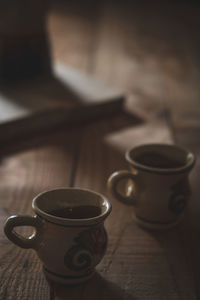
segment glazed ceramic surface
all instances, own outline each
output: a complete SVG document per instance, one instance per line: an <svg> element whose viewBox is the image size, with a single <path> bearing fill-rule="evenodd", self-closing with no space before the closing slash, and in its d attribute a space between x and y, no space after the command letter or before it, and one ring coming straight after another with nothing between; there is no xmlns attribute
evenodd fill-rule
<svg viewBox="0 0 200 300"><path fill-rule="evenodd" d="M108 180L108 187L115 198L127 204L134 204L134 217L139 224L148 228L157 229L167 228L176 224L181 218L190 196L190 189L188 177L190 171L194 165L195 161L194 156L192 153L181 147L175 145L157 144L145 144L132 149L126 153L126 159L129 164L130 171L126 170L114 172ZM125 196L120 192L118 188L123 179L127 181L127 186ZM155 163L146 165L145 163L152 152L154 156ZM161 155L165 158L163 163L165 163L165 167L159 165L159 158L157 162L155 157L160 157ZM175 161L177 165L170 165L171 161ZM142 157L143 161L138 161L138 157Z"/></svg>
<svg viewBox="0 0 200 300"><path fill-rule="evenodd" d="M36 214L36 217L26 216L13 216L8 219L5 225L5 233L9 239L22 248L31 248L35 249L44 266L44 271L47 278L51 280L66 284L75 284L86 281L93 275L95 266L99 263L105 254L107 243L107 235L104 226L104 221L111 211L111 206L105 197L99 194L88 190L83 190L71 188L67 189L60 189L48 191L38 195L33 201L33 208ZM91 205L99 208L99 215L89 218L71 219L59 217L51 214L52 211L68 207L81 206L81 207ZM36 230L35 234L27 239L14 233L13 227L25 225L34 226Z"/></svg>

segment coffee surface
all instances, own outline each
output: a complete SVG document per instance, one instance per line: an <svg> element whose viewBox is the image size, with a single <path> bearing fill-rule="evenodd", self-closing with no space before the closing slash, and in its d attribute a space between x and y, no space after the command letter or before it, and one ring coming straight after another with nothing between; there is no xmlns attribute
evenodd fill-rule
<svg viewBox="0 0 200 300"><path fill-rule="evenodd" d="M162 154L154 152L147 152L149 153L144 153L136 157L135 160L136 161L141 164L147 166L157 168L178 168L183 166L184 164L179 161L172 158L170 158Z"/></svg>
<svg viewBox="0 0 200 300"><path fill-rule="evenodd" d="M91 206L87 205L89 206L82 206L66 207L53 210L49 211L48 213L57 217L65 218L70 219L83 219L92 218L97 216L101 214L101 208L100 208L96 206Z"/></svg>

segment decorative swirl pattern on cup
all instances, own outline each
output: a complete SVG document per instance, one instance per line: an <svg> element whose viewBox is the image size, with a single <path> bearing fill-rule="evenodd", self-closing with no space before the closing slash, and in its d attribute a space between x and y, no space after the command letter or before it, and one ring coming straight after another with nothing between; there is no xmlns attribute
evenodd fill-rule
<svg viewBox="0 0 200 300"><path fill-rule="evenodd" d="M176 214L180 214L184 209L187 203L187 200L185 196L180 194L179 195L175 194L176 195L172 195L169 202L169 210L175 213Z"/></svg>
<svg viewBox="0 0 200 300"><path fill-rule="evenodd" d="M69 248L64 257L65 266L71 270L76 271L81 271L83 270L88 271L96 266L101 260L105 253L107 242L107 235L103 225L99 226L85 230L81 231L78 235L74 237L74 243L71 248Z"/></svg>
<svg viewBox="0 0 200 300"><path fill-rule="evenodd" d="M79 271L87 269L91 267L92 265L92 254L86 249L82 248L78 245L73 247L65 254L64 261L65 265L71 270L75 271Z"/></svg>
<svg viewBox="0 0 200 300"><path fill-rule="evenodd" d="M169 210L176 214L177 215L181 213L185 208L188 202L190 194L190 188L189 183L187 177L185 177L185 178L175 183L171 188L172 192L169 200L169 204L168 206Z"/></svg>

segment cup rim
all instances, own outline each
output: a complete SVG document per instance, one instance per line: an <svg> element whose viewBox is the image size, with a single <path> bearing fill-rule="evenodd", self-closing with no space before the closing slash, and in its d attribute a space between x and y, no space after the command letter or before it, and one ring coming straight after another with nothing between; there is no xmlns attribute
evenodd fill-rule
<svg viewBox="0 0 200 300"><path fill-rule="evenodd" d="M102 222L110 213L112 209L111 203L109 202L105 196L100 193L92 191L93 190L73 187L60 187L62 188L57 188L46 190L40 193L35 197L34 198L32 202L32 207L36 214L48 221L55 224L59 225L76 227L83 226L88 226L96 224ZM39 208L37 202L39 198L43 195L48 193L57 191L61 191L61 190L82 192L92 194L101 198L106 205L106 210L97 216L89 218L78 219L64 218L56 216L46 212Z"/></svg>
<svg viewBox="0 0 200 300"><path fill-rule="evenodd" d="M140 170L152 173L163 174L167 175L168 174L175 174L185 172L191 170L195 163L196 159L195 160L195 155L190 151L184 147L177 145L173 144L157 143L149 143L145 144L141 144L135 147L133 147L126 151L125 156L126 160L134 167L139 170ZM161 168L148 166L144 164L138 162L131 157L131 153L136 150L140 149L147 147L160 147L172 149L173 148L183 152L185 152L186 155L190 157L190 160L184 165L180 167L168 168Z"/></svg>

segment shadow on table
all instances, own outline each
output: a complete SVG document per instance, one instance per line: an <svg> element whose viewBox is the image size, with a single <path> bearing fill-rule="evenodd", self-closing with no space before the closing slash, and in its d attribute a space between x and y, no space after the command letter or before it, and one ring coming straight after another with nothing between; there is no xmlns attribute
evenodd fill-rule
<svg viewBox="0 0 200 300"><path fill-rule="evenodd" d="M54 67L54 72L46 76L41 76L34 80L26 80L15 83L4 85L0 85L0 141L5 142L22 139L32 136L33 137L50 130L67 125L71 127L78 124L79 125L83 122L95 121L99 118L104 118L121 111L124 99L123 93L116 88L109 85L96 78L73 68L56 63Z"/></svg>
<svg viewBox="0 0 200 300"><path fill-rule="evenodd" d="M5 155L36 148L43 145L60 145L65 146L65 143L68 147L69 142L74 145L78 142L81 142L81 137L85 131L93 132L97 127L98 133L94 132L94 137L90 137L96 139L102 139L105 135L110 133L114 131L122 129L132 125L132 126L136 125L142 121L137 117L132 115L125 111L120 112L111 114L109 117L103 116L100 118L96 118L96 120L87 120L73 124L66 124L56 125L52 128L48 128L44 129L38 131L33 134L23 134L19 137L14 137L2 143L0 151L0 157L3 157ZM116 153L121 156L117 149ZM66 151L68 148L66 146Z"/></svg>
<svg viewBox="0 0 200 300"><path fill-rule="evenodd" d="M200 254L200 225L197 221L197 216L200 220L200 213L198 210L196 216L188 213L182 221L175 227L166 231L158 232L149 232L150 235L156 239L159 244L161 249L163 249L170 272L177 290L179 291L180 297L182 299L186 299L185 296L187 294L194 295L195 293L198 299L200 295Z"/></svg>
<svg viewBox="0 0 200 300"><path fill-rule="evenodd" d="M95 299L96 300L131 300L135 300L135 298L124 290L114 283L104 278L98 273L96 272L93 278L85 284L73 287L68 287L60 285L55 285L51 286L52 293L54 293L54 297L58 300L63 300L67 299L74 300L84 299L91 300Z"/></svg>

